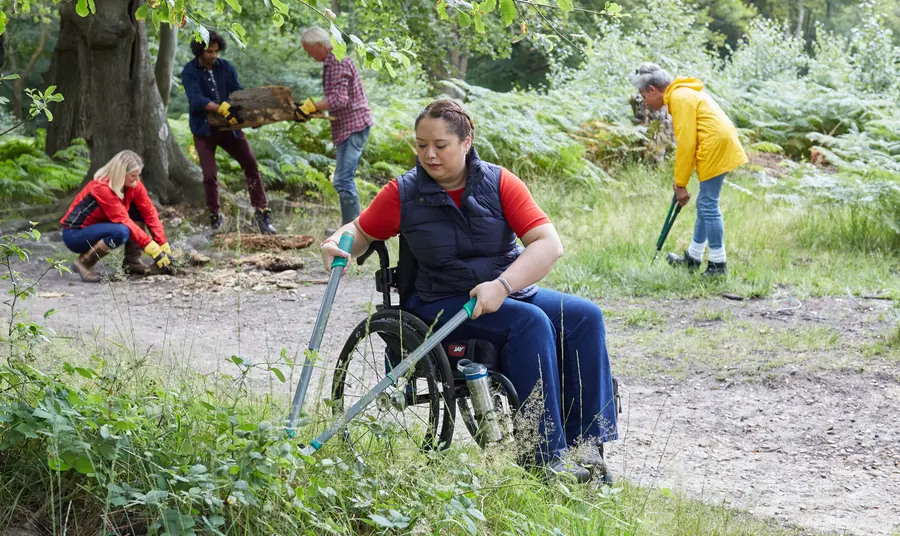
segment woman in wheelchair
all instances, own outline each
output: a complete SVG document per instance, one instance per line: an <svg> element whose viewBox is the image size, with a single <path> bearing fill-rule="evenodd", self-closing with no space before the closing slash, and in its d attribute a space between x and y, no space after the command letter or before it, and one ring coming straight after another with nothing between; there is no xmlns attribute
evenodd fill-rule
<svg viewBox="0 0 900 536"><path fill-rule="evenodd" d="M437 328L473 297L478 298L473 316L454 333L453 338L488 340L501 350L501 371L511 380L527 414L530 406L541 412L535 460L551 472L568 474L583 482L589 479L591 467L603 481L611 479L603 460L603 443L618 438L613 383L605 340L605 328L601 309L589 300L534 285L548 274L564 250L555 228L520 179L503 167L480 160L473 146L474 127L468 114L455 101L437 100L425 108L415 120L417 166L385 186L359 218L343 227L321 245L325 266L329 268L335 256L356 257L366 251L371 243L401 234L417 264L413 291L402 307L429 322L437 320ZM337 248L338 238L347 231L355 238L349 255ZM577 442L595 446L574 449L578 456L564 456ZM525 248L516 243L518 236Z"/></svg>

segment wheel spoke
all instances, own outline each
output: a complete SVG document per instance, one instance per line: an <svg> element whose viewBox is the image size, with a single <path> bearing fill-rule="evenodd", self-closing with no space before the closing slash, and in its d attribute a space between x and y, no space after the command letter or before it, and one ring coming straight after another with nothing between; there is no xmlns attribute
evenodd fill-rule
<svg viewBox="0 0 900 536"><path fill-rule="evenodd" d="M444 411L445 384L449 381L441 376L441 370L429 355L416 365L405 380L399 382L397 396L402 395L403 408L394 407L392 400L377 399L358 416L355 422L348 424L349 436L346 440L359 454L376 455L390 452L395 448L397 439L405 438L419 448L433 448L441 430L446 434L447 428L441 428ZM358 327L355 333L356 339L349 341L345 346L334 382L333 393L341 395L334 408L336 414L345 411L364 396L403 359L407 358L412 348L407 347L417 343L416 338L398 331L394 332L396 324L382 323L379 327L375 317L366 328ZM392 331L384 331L384 325L392 327ZM379 426L384 429L384 433L376 431Z"/></svg>

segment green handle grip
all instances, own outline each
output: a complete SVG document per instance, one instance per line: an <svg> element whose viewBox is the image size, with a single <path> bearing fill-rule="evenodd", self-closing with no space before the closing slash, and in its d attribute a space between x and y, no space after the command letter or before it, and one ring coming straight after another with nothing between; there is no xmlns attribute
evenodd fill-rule
<svg viewBox="0 0 900 536"><path fill-rule="evenodd" d="M338 246L341 250L348 253L351 251L353 243L353 235L349 232L344 232L341 237ZM347 257L335 257L332 264L332 269L339 266L342 267L347 267Z"/></svg>
<svg viewBox="0 0 900 536"><path fill-rule="evenodd" d="M476 298L472 298L465 304L464 304L463 308L467 313L469 318L471 318L474 312L474 310L477 300Z"/></svg>

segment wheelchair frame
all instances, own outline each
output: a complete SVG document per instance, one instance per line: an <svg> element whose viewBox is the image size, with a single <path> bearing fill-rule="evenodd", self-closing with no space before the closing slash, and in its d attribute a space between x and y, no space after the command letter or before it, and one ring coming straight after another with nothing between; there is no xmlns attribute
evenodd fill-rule
<svg viewBox="0 0 900 536"><path fill-rule="evenodd" d="M447 379L446 372L450 372L449 377L453 383L452 389L444 391L442 401L444 422L449 424L449 431L441 434L441 441L434 446L439 449L450 447L455 423L455 412L457 401L463 401L460 406L466 416L463 420L473 437L478 438L477 424L471 416L468 401L468 390L463 377L449 370L449 360L441 344L457 327L471 317L475 302L473 298L441 328L429 336L430 330L424 322L412 313L392 304L391 289L398 288L403 299L404 293L400 287L397 267L391 269L389 255L386 245L382 241L372 243L366 252L357 259L358 264L362 264L374 253L378 253L381 268L376 272L376 289L382 293L382 304L377 306L378 313L396 310L398 321L402 315L409 315L401 322L406 325L410 319L416 319L412 324L419 324L416 332L425 342L385 373L385 377L363 395L346 411L342 413L318 436L304 449L308 455L320 448L341 429L347 434L345 427L353 418L378 399L388 404L399 405L408 396L398 390L390 394L383 394L390 387L394 386L427 355L433 352L441 365L445 365L442 375ZM519 401L511 382L497 371L491 371L491 377L502 391L498 394L506 396L513 411L518 409ZM338 387L349 372L345 369L336 368L333 379L332 394L344 394ZM352 334L341 355L344 355L353 336Z"/></svg>
<svg viewBox="0 0 900 536"><path fill-rule="evenodd" d="M380 269L375 272L376 290L382 293L382 303L376 306L378 312L397 310L397 320L402 324L411 318L416 320L411 324L419 324L417 333L425 341L386 373L384 378L368 391L348 410L342 413L317 437L304 449L307 454L314 452L339 431L344 430L345 436L349 433L345 428L352 419L380 397L392 405L408 396L398 390L389 395L382 396L388 388L394 386L427 355L433 351L443 369L442 376L449 370L450 361L441 343L460 325L471 317L475 302L474 297L441 328L429 336L430 330L418 316L403 309L402 305L410 293L415 273L402 274L404 259L403 250L405 245L401 239L401 254L396 267L391 267L387 245L382 241L372 243L367 251L356 260L360 266L374 253L378 253ZM477 424L468 401L469 395L465 380L460 373L450 370L452 388L443 395L444 422L450 422L449 432L443 432L436 448L444 449L450 446L455 425L455 408L459 407L463 421L471 435L482 446L477 429ZM510 380L498 370L490 370L490 377L499 388L494 398L506 395L509 404L510 422L519 408L520 401ZM615 404L619 413L621 413L617 379L613 378ZM400 295L400 303L393 306L391 289L397 289ZM339 369L336 369L333 377L332 394L337 391ZM353 336L352 334L345 345L343 356ZM400 317L408 314L406 320Z"/></svg>

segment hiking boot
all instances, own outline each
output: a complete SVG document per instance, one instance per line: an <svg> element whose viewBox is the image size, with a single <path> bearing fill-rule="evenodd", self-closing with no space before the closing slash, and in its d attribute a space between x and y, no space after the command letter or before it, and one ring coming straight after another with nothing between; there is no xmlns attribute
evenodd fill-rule
<svg viewBox="0 0 900 536"><path fill-rule="evenodd" d="M698 260L690 256L686 250L683 256L680 256L674 253L668 253L666 258L668 263L673 266L679 267L677 266L685 267L689 270L698 270L703 260Z"/></svg>
<svg viewBox="0 0 900 536"><path fill-rule="evenodd" d="M224 216L219 213L210 213L210 225L213 230L219 230L224 224Z"/></svg>
<svg viewBox="0 0 900 536"><path fill-rule="evenodd" d="M150 267L142 261L143 250L134 240L128 240L125 245L123 264L123 270L128 274L144 276L149 274Z"/></svg>
<svg viewBox="0 0 900 536"><path fill-rule="evenodd" d="M109 253L111 249L102 239L96 243L87 251L81 254L73 262L73 266L83 281L95 283L102 281L102 275L96 272L94 268L97 262Z"/></svg>
<svg viewBox="0 0 900 536"><path fill-rule="evenodd" d="M720 262L720 263L709 261L707 268L705 272L703 272L703 276L723 276L727 275L726 262Z"/></svg>
<svg viewBox="0 0 900 536"><path fill-rule="evenodd" d="M565 460L559 457L555 457L552 461L545 466L545 470L548 477L565 478L573 479L579 483L584 483L590 481L591 475L589 470L577 463Z"/></svg>
<svg viewBox="0 0 900 536"><path fill-rule="evenodd" d="M613 484L613 479L612 474L604 460L604 450L601 443L597 448L587 447L586 451L581 452L576 455L577 463L586 468L591 472L592 476L602 483L607 484Z"/></svg>
<svg viewBox="0 0 900 536"><path fill-rule="evenodd" d="M256 209L254 218L262 234L275 235L277 232L271 222L271 210L267 208L262 209Z"/></svg>

